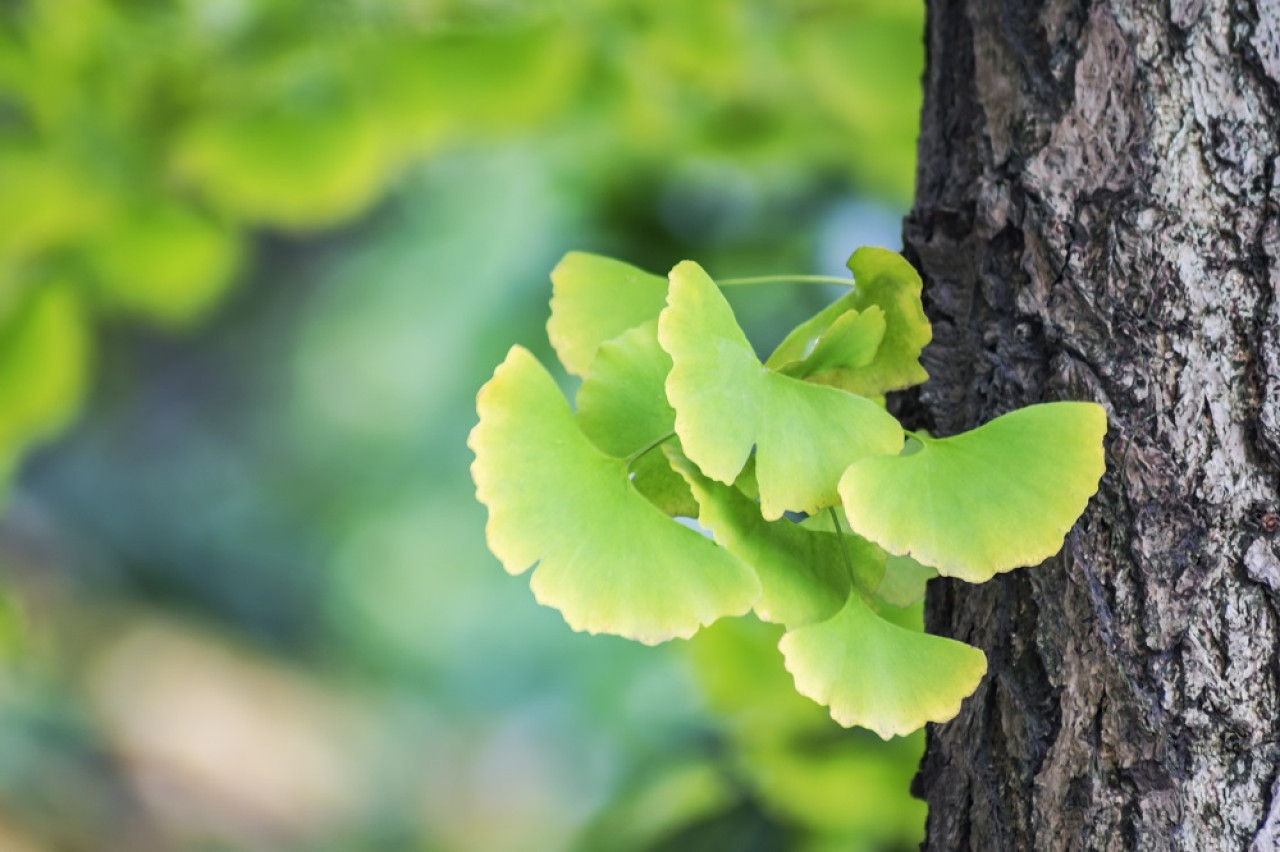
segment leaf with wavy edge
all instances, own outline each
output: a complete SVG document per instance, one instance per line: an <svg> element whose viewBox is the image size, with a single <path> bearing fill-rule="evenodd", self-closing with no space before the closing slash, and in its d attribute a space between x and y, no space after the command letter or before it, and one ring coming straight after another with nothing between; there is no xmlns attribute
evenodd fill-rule
<svg viewBox="0 0 1280 852"><path fill-rule="evenodd" d="M909 556L943 574L976 583L1013 568L1037 564L1060 550L1066 534L1084 510L1105 469L1102 442L1106 429L1106 413L1094 403L1063 402L1030 406L1005 415L970 432L943 439L924 438L922 449L910 455L862 459L846 470L839 487L851 528L893 554Z"/></svg>
<svg viewBox="0 0 1280 852"><path fill-rule="evenodd" d="M665 304L667 281L624 262L597 255L575 251L566 254L551 273L553 288L550 319L547 324L548 337L566 371L584 378L589 375L592 363L601 345L628 330L657 317Z"/></svg>
<svg viewBox="0 0 1280 852"><path fill-rule="evenodd" d="M838 502L836 487L841 472L855 461L870 456L899 453L904 435L896 420L868 399L775 373L762 366L735 320L731 308L710 277L693 261L678 263L669 276L668 305L659 317L659 340L674 362L666 383L667 398L676 412L675 429L687 456L709 477L727 484L735 480L755 446L762 514L775 520L788 510L812 513Z"/></svg>
<svg viewBox="0 0 1280 852"><path fill-rule="evenodd" d="M956 641L907 629L891 622L874 612L856 591L850 594L842 609L827 620L789 631L779 643L788 670L794 677L797 691L829 708L833 718L842 725L867 727L885 739L910 733L929 722L943 722L955 716L964 698L973 693L986 671L986 658L980 650Z"/></svg>
<svg viewBox="0 0 1280 852"><path fill-rule="evenodd" d="M807 380L840 388L864 396L875 396L925 382L928 376L918 360L921 352L932 338L932 330L921 303L922 283L917 273L901 255L883 248L865 247L857 250L847 263L855 278L853 289L788 335L765 363L772 368L780 369L797 360L806 360L817 352L817 342L827 338L830 345L845 338L836 322L850 323L843 318L851 311L866 313L874 307L883 312L885 330L870 362L857 365L830 363L803 370Z"/></svg>
<svg viewBox="0 0 1280 852"><path fill-rule="evenodd" d="M673 450L667 450L673 466L686 478L699 505L698 523L712 532L717 543L756 570L763 591L754 608L760 619L795 627L828 618L840 609L851 589L850 566L858 586L868 595L881 583L886 555L880 548L860 537L811 530L788 520L766 521L760 514L759 506L735 488L711 480L702 475L690 461Z"/></svg>
<svg viewBox="0 0 1280 852"><path fill-rule="evenodd" d="M521 574L537 561L531 584L537 601L560 610L572 629L616 634L652 645L675 637L686 638L719 617L746 613L760 594L759 583L751 570L711 541L663 515L629 484L626 462L603 455L582 433L553 379L528 351L516 345L477 396L479 421L467 440L476 457L471 469L479 501L488 508L487 538L490 548L510 574Z"/></svg>

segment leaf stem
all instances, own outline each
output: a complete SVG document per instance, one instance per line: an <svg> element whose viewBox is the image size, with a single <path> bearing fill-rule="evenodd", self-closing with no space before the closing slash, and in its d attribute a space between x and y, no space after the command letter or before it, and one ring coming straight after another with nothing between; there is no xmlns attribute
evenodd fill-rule
<svg viewBox="0 0 1280 852"><path fill-rule="evenodd" d="M716 280L717 285L724 286L776 283L804 283L837 284L849 287L853 286L853 280L834 276L816 275L787 275L780 275L728 278Z"/></svg>
<svg viewBox="0 0 1280 852"><path fill-rule="evenodd" d="M847 571L851 582L854 588L857 588L857 583L852 562L845 544L845 534L834 506L829 506L827 509L833 523L835 532L839 538L839 548Z"/></svg>
<svg viewBox="0 0 1280 852"><path fill-rule="evenodd" d="M903 432L908 436L923 444L927 443L933 439L928 435L915 432L911 430L904 429Z"/></svg>
<svg viewBox="0 0 1280 852"><path fill-rule="evenodd" d="M650 442L626 457L625 462L629 468L635 461L671 438L675 436L676 432L672 431Z"/></svg>

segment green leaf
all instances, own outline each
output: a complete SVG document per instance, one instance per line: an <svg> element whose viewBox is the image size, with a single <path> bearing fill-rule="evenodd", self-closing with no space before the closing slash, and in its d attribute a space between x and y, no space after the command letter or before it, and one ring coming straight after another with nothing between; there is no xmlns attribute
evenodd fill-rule
<svg viewBox="0 0 1280 852"><path fill-rule="evenodd" d="M886 556L882 550L859 536L840 536L831 532L816 532L784 519L770 522L763 519L758 506L735 488L708 480L688 460L670 451L673 466L686 478L700 507L698 522L713 533L717 543L757 571L763 591L754 608L760 619L795 627L829 618L841 608L851 590L850 568L859 587L868 595L880 584Z"/></svg>
<svg viewBox="0 0 1280 852"><path fill-rule="evenodd" d="M778 644L800 693L830 708L834 720L847 727L857 725L871 729L884 738L907 734L929 722L947 721L959 711L962 700L973 692L987 669L982 651L956 641L906 629L879 616L854 591L840 611L830 619L789 631Z"/></svg>
<svg viewBox="0 0 1280 852"><path fill-rule="evenodd" d="M203 317L223 294L240 262L242 252L239 233L188 208L176 204L152 203L139 206L116 217L89 248L88 257L99 290L109 304L171 327L184 327Z"/></svg>
<svg viewBox="0 0 1280 852"><path fill-rule="evenodd" d="M888 555L886 561L884 575L876 591L877 597L894 607L907 607L924 597L927 581L939 575L936 569L921 564L907 556Z"/></svg>
<svg viewBox="0 0 1280 852"><path fill-rule="evenodd" d="M924 382L929 377L918 361L921 352L932 338L932 330L921 303L922 283L917 273L899 254L881 248L865 247L854 252L848 264L855 277L855 288L788 335L767 361L768 366L806 377L810 381L833 386L864 396L875 396ZM846 315L854 310L855 318L874 308L883 312L884 332L872 358L866 364L847 364L824 354L820 363L813 356L847 349L858 351L857 336L865 330Z"/></svg>
<svg viewBox="0 0 1280 852"><path fill-rule="evenodd" d="M631 466L631 482L635 489L666 515L674 517L697 518L698 505L685 479L672 468L666 456L661 450L656 448L635 460ZM679 445L674 437L670 442Z"/></svg>
<svg viewBox="0 0 1280 852"><path fill-rule="evenodd" d="M490 511L486 530L490 548L510 574L519 574L538 561L531 583L537 601L559 609L574 630L612 633L653 645L674 637L686 638L721 616L746 613L759 595L759 583L749 568L702 536L663 515L630 485L625 461L603 455L580 430L553 379L526 349L516 346L478 395L479 422L467 441L477 458L471 468L479 499Z"/></svg>
<svg viewBox="0 0 1280 852"><path fill-rule="evenodd" d="M599 346L629 329L656 318L665 305L667 281L616 259L580 252L569 252L552 271L553 293L551 301L551 316L547 324L548 336L566 370L581 377L588 376Z"/></svg>
<svg viewBox="0 0 1280 852"><path fill-rule="evenodd" d="M850 310L838 317L813 343L812 349L803 359L783 365L779 371L800 378L836 370L851 370L868 365L873 359L884 337L886 326L883 310L874 305L861 312Z"/></svg>
<svg viewBox="0 0 1280 852"><path fill-rule="evenodd" d="M945 439L923 438L921 450L910 455L864 459L851 466L839 482L850 527L895 555L909 555L919 562L936 568L940 574L979 583L1012 568L1037 564L1060 550L1065 536L1085 508L1104 471L1102 439L1106 430L1106 413L1093 403L1066 402L1037 405L1009 413L975 430Z"/></svg>
<svg viewBox="0 0 1280 852"><path fill-rule="evenodd" d="M383 186L389 168L387 140L368 108L330 73L299 91L287 92L275 98L233 103L223 110L202 114L177 136L174 169L184 179L198 185L205 196L224 209L253 222L294 229L305 229L328 225L353 216L372 204Z"/></svg>
<svg viewBox="0 0 1280 852"><path fill-rule="evenodd" d="M671 359L658 343L656 317L601 345L593 362L591 373L580 386L576 398L576 419L585 434L604 452L613 457L624 458L666 436L674 430L675 414L665 396L665 382L672 365Z"/></svg>
<svg viewBox="0 0 1280 852"><path fill-rule="evenodd" d="M78 410L87 384L89 337L81 304L68 285L46 285L33 290L0 328L0 484L23 450L34 443L51 436L65 426Z"/></svg>
<svg viewBox="0 0 1280 852"><path fill-rule="evenodd" d="M812 513L838 502L836 487L840 474L855 461L869 456L898 453L904 436L896 420L871 401L834 388L820 386L767 370L758 360L719 289L697 264L685 261L671 270L668 302L659 319L659 340L674 362L666 383L667 396L676 412L675 427L687 456L710 478L730 484L743 468L754 445L762 515L775 520L788 510Z"/></svg>
<svg viewBox="0 0 1280 852"><path fill-rule="evenodd" d="M657 342L657 324L655 319L627 331L601 346L592 365L592 373L579 388L576 399L576 419L585 434L605 453L616 458L628 458L670 435L674 428L674 412L666 400L664 383L671 366L670 358ZM692 517L697 514L697 505L684 478L672 470L664 454L655 448L637 458L631 465L632 481L637 490L668 515Z"/></svg>

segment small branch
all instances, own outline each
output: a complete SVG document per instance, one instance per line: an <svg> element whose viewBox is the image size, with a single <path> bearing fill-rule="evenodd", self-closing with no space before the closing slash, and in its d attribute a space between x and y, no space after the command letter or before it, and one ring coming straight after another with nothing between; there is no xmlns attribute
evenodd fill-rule
<svg viewBox="0 0 1280 852"><path fill-rule="evenodd" d="M773 275L769 276L743 277L719 279L715 282L720 286L728 286L775 283L800 283L833 284L852 287L854 283L852 279L821 275Z"/></svg>

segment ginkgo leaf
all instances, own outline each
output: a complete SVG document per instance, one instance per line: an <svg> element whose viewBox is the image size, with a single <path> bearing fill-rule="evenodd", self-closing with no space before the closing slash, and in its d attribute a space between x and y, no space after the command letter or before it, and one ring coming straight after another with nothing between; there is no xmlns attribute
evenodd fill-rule
<svg viewBox="0 0 1280 852"><path fill-rule="evenodd" d="M1037 564L1061 549L1065 535L1084 510L1104 471L1102 440L1106 430L1106 413L1094 403L1064 402L1031 406L1005 415L970 432L943 439L923 437L921 450L910 455L864 459L850 466L840 481L840 491L851 528L896 555L908 555L943 574L978 583L1016 567Z"/></svg>
<svg viewBox="0 0 1280 852"><path fill-rule="evenodd" d="M755 503L733 487L709 480L687 459L669 451L673 466L686 478L699 505L698 523L712 532L717 543L756 570L763 591L754 608L760 619L795 627L829 618L841 608L851 588L851 575L866 595L879 586L886 556L882 550L861 537L809 530L788 520L765 521Z"/></svg>
<svg viewBox="0 0 1280 852"><path fill-rule="evenodd" d="M605 453L616 458L625 458L640 454L631 464L631 479L636 489L667 515L693 517L697 512L697 505L684 479L672 469L663 453L652 448L655 443L671 435L674 428L674 413L666 399L664 385L672 360L658 344L655 318L601 345L592 366L592 372L579 388L576 398L576 419L585 434Z"/></svg>
<svg viewBox="0 0 1280 852"><path fill-rule="evenodd" d="M717 286L697 264L687 261L677 265L669 275L668 305L659 317L659 341L674 363L666 382L667 397L676 413L675 430L687 455L709 478L732 484L755 446L756 472L763 516L775 520L788 510L812 513L838 502L836 486L842 471L855 461L870 456L899 453L904 435L896 420L871 401L837 389L814 384L770 371L760 363Z"/></svg>
<svg viewBox="0 0 1280 852"><path fill-rule="evenodd" d="M539 602L559 609L572 628L595 633L606 631L652 645L674 637L686 638L721 616L746 613L761 591L753 571L711 541L663 515L629 484L626 461L603 455L580 430L553 379L527 350L516 346L478 395L479 422L467 441L477 458L471 468L479 499L490 511L486 532L490 548L510 574L520 574L538 561L530 586Z"/></svg>
<svg viewBox="0 0 1280 852"><path fill-rule="evenodd" d="M872 361L884 337L886 326L884 313L879 307L874 305L861 312L850 310L841 315L813 342L812 348L801 360L790 362L779 368L779 372L801 378L836 370L850 370L865 366Z"/></svg>
<svg viewBox="0 0 1280 852"><path fill-rule="evenodd" d="M675 471L661 450L655 450L636 459L631 466L631 483L636 490L666 515L673 517L697 518L698 505L685 479ZM673 438L671 443L678 443Z"/></svg>
<svg viewBox="0 0 1280 852"><path fill-rule="evenodd" d="M957 715L963 699L975 690L986 670L986 656L978 649L953 640L907 629L880 617L856 591L850 594L843 608L828 620L791 630L778 643L799 693L829 707L832 717L842 725L867 727L886 739L914 731L929 722L943 722Z"/></svg>
<svg viewBox="0 0 1280 852"><path fill-rule="evenodd" d="M939 575L937 570L929 566L922 565L910 557L906 556L888 555L885 564L884 575L875 593L877 597L894 607L906 607L921 599L925 594L927 581Z"/></svg>
<svg viewBox="0 0 1280 852"><path fill-rule="evenodd" d="M560 261L551 274L553 289L550 318L547 324L548 337L566 371L581 377L588 376L599 346L627 330L657 317L665 304L667 280L620 261L584 252L570 252Z"/></svg>
<svg viewBox="0 0 1280 852"><path fill-rule="evenodd" d="M671 357L658 344L656 317L601 345L592 365L591 374L583 382L576 395L577 421L585 434L606 454L618 458L624 458L671 434L674 429L675 413L665 396L665 382L672 365Z"/></svg>
<svg viewBox="0 0 1280 852"><path fill-rule="evenodd" d="M886 328L870 362L853 366L832 362L803 371L809 381L835 386L863 396L875 396L924 382L929 377L918 361L921 352L932 338L932 330L921 303L922 284L918 274L900 254L880 248L863 247L851 256L848 265L854 276L854 289L789 334L765 363L778 370L797 361L803 362L817 352L820 340L833 347L848 335L840 332L860 332L856 325L841 328L837 323L853 323L845 318L851 310L863 315L873 307L882 311Z"/></svg>

